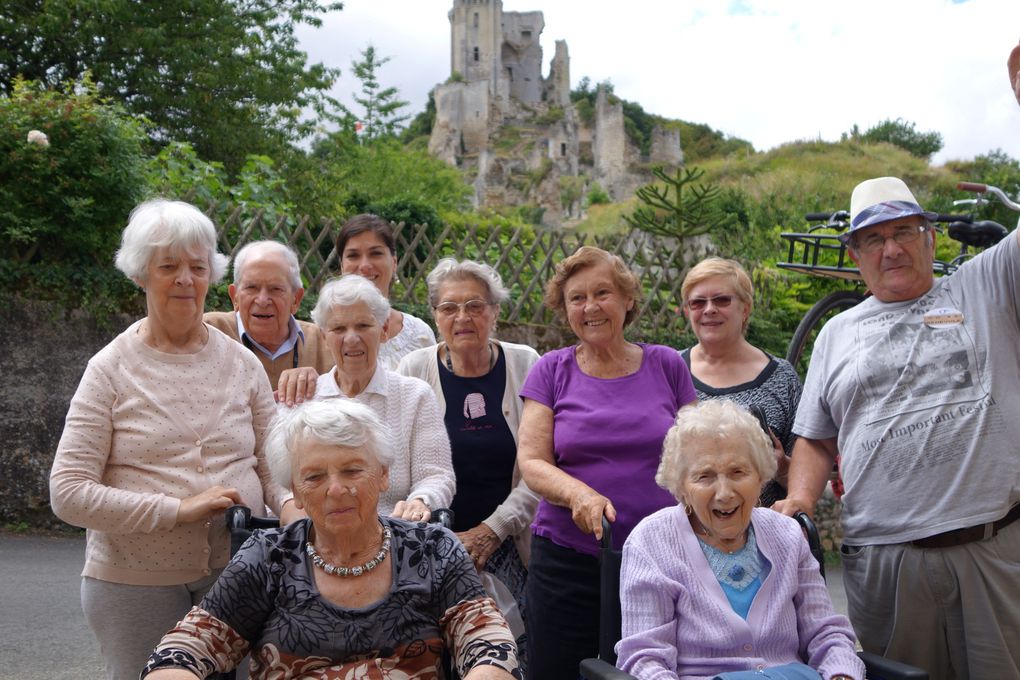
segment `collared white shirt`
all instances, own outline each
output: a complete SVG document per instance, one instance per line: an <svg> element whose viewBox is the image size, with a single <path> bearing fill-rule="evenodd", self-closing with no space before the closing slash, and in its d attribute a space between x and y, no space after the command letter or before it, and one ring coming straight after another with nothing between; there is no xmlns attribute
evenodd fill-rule
<svg viewBox="0 0 1020 680"><path fill-rule="evenodd" d="M296 322L294 317L290 316L288 323L289 329L289 337L279 346L275 352L272 352L257 342L245 329L239 312L235 312L237 326L238 336L244 344L249 345L270 359L273 360L290 352L295 346L299 338L304 342L304 334Z"/></svg>
<svg viewBox="0 0 1020 680"><path fill-rule="evenodd" d="M420 498L431 508L448 507L454 495L456 485L448 437L434 392L424 381L392 372L377 366L370 381L360 393L352 398L343 394L336 381L336 368L319 376L314 399L350 398L370 408L378 416L384 427L381 445L388 448L393 460L389 470L389 489L380 494L379 507L380 514L389 515L397 501Z"/></svg>

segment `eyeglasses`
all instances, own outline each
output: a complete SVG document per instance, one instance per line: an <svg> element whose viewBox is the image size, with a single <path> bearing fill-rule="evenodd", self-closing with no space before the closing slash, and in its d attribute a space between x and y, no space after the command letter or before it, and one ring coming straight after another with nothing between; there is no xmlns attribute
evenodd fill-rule
<svg viewBox="0 0 1020 680"><path fill-rule="evenodd" d="M718 308L723 308L728 307L732 302L735 296L729 295L720 295L709 298L694 298L684 302L690 311L701 311L705 309L709 303Z"/></svg>
<svg viewBox="0 0 1020 680"><path fill-rule="evenodd" d="M879 233L872 233L865 236L852 236L847 240L850 247L862 254L872 254L884 249L886 240L891 239L901 246L916 241L921 234L931 230L930 225L903 225L894 229L890 235L886 236Z"/></svg>
<svg viewBox="0 0 1020 680"><path fill-rule="evenodd" d="M449 301L441 303L434 308L437 315L444 317L452 317L456 315L460 309L464 309L467 314L472 317L477 317L484 313L491 303L481 300L475 299L460 303Z"/></svg>

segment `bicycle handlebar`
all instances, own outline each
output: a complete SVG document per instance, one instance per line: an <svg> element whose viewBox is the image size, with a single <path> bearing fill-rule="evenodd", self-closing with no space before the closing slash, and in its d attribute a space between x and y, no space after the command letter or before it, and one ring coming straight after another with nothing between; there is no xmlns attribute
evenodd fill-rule
<svg viewBox="0 0 1020 680"><path fill-rule="evenodd" d="M978 183L965 182L961 182L956 185L958 189L979 193L987 193L993 196L1009 209L1016 211L1020 211L1020 203L1015 202L1008 197L1002 190L995 186Z"/></svg>
<svg viewBox="0 0 1020 680"><path fill-rule="evenodd" d="M936 215L935 219L932 221L943 223L960 222L973 223L973 215L964 215L942 214L941 213Z"/></svg>
<svg viewBox="0 0 1020 680"><path fill-rule="evenodd" d="M827 221L831 218L834 213L832 212L820 212L816 213L809 213L805 215L805 219L810 222L822 222Z"/></svg>

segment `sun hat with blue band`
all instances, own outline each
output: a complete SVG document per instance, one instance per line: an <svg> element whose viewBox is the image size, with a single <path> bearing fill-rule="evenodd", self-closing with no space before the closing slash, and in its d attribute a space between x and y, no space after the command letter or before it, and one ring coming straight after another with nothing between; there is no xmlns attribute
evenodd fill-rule
<svg viewBox="0 0 1020 680"><path fill-rule="evenodd" d="M900 178L890 177L882 177L864 181L856 186L851 196L851 224L847 235L863 228L909 216L920 215L932 221L937 217L936 213L926 211L918 204L916 199L904 182Z"/></svg>

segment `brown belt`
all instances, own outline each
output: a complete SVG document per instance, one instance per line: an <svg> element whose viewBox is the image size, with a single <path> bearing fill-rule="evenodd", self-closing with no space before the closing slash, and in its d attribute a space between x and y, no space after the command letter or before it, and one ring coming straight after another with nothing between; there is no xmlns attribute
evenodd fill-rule
<svg viewBox="0 0 1020 680"><path fill-rule="evenodd" d="M988 539L994 536L1005 527L1020 518L1020 504L1012 507L1004 517L994 522L959 529L945 532L928 537L912 541L912 545L923 548L944 548L957 546Z"/></svg>

